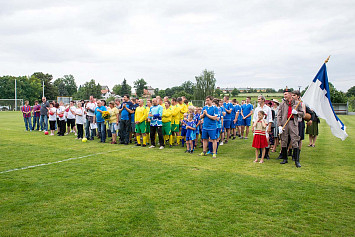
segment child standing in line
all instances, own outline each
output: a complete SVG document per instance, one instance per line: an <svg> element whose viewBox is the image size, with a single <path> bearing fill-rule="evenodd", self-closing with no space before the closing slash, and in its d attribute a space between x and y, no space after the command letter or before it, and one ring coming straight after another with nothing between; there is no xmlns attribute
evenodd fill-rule
<svg viewBox="0 0 355 237"><path fill-rule="evenodd" d="M51 134L49 135L53 136L54 135L56 119L57 114L56 111L57 110L54 106L53 102L50 103L49 114L49 118L50 128Z"/></svg>
<svg viewBox="0 0 355 237"><path fill-rule="evenodd" d="M191 153L193 153L194 149L193 142L195 140L196 136L196 125L194 119L194 114L190 114L189 113L188 118L186 125L186 142L187 148L186 152Z"/></svg>
<svg viewBox="0 0 355 237"><path fill-rule="evenodd" d="M256 159L254 160L255 164L257 161L258 163L259 149L262 149L262 153L261 160L259 163L264 163L265 149L268 145L268 143L266 137L266 126L267 126L263 118L264 118L265 114L262 110L258 112L258 119L253 125L254 138L253 139L252 147L256 148L255 155L256 155Z"/></svg>
<svg viewBox="0 0 355 237"><path fill-rule="evenodd" d="M182 121L181 122L181 143L183 148L184 146L184 144L186 140L186 131L187 133L186 125L188 121L187 122L188 118L188 114L186 113L184 113L184 116Z"/></svg>

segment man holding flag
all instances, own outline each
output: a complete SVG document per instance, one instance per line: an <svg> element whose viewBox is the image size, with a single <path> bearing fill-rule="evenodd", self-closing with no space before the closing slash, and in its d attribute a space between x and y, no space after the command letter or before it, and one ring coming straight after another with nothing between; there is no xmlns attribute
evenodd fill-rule
<svg viewBox="0 0 355 237"><path fill-rule="evenodd" d="M304 113L301 106L299 106L300 102L296 100L292 97L292 93L290 89L286 88L284 91L284 101L280 104L278 113L277 118L277 124L279 124L279 133L281 136L281 146L282 148L281 153L283 160L280 164L284 164L288 163L287 150L288 141L289 137L292 145L295 161L295 164L297 168L301 167L299 160L299 147L298 145L300 140L298 126L298 117L303 117Z"/></svg>

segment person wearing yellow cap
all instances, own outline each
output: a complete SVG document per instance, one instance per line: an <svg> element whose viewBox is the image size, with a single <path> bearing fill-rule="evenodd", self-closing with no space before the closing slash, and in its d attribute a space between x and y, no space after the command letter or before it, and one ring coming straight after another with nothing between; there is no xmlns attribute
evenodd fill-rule
<svg viewBox="0 0 355 237"><path fill-rule="evenodd" d="M144 107L144 102L141 98L140 100L138 100L139 107L136 108L135 113L135 129L137 141L137 146L141 146L141 144L144 148L146 145L147 138L146 135L146 120L148 117L148 112L145 106ZM142 138L143 146L140 139L142 135Z"/></svg>

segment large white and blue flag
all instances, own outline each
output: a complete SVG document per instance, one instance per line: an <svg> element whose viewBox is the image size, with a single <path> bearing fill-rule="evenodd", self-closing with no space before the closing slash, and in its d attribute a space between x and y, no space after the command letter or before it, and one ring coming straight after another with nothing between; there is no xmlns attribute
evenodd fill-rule
<svg viewBox="0 0 355 237"><path fill-rule="evenodd" d="M343 140L347 138L348 134L346 132L346 127L343 123L338 117L335 113L331 101L329 87L326 66L325 62L315 77L305 93L302 98L303 102L308 106L316 113L318 117L325 119L327 123L330 127L333 135Z"/></svg>

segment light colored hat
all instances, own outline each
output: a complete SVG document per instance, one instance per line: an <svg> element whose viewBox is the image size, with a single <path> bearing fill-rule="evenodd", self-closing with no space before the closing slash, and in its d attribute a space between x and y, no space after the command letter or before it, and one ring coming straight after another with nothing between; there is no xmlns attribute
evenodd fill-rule
<svg viewBox="0 0 355 237"><path fill-rule="evenodd" d="M272 101L278 104L280 104L278 100L276 99L272 99Z"/></svg>

